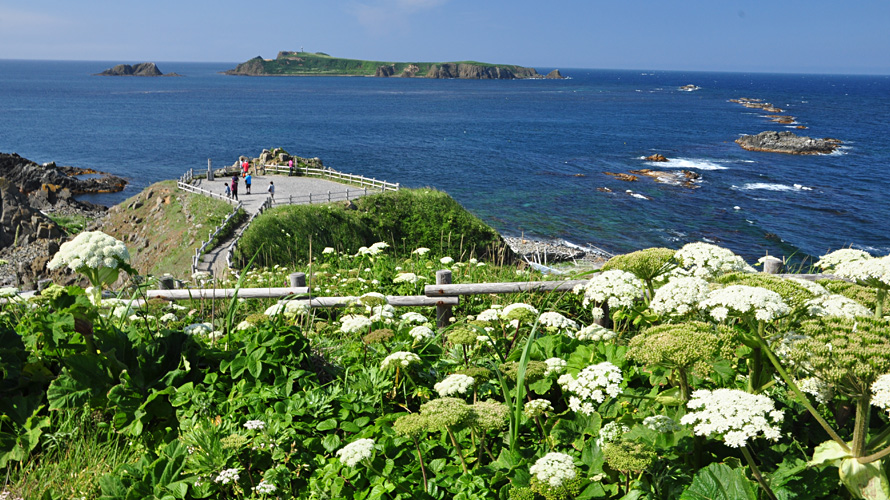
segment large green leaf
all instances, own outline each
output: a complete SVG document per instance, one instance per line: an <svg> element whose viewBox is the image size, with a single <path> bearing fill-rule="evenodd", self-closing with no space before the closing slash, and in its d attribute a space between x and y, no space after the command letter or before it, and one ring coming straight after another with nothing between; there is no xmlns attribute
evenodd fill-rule
<svg viewBox="0 0 890 500"><path fill-rule="evenodd" d="M692 484L686 489L679 500L756 500L756 492L753 484L744 475L741 469L733 469L723 463L716 463L703 468L694 476Z"/></svg>

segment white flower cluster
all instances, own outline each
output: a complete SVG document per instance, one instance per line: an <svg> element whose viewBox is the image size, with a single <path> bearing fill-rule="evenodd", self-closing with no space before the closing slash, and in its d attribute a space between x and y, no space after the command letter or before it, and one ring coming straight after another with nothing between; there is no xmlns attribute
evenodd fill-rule
<svg viewBox="0 0 890 500"><path fill-rule="evenodd" d="M627 426L618 422L613 421L603 425L599 432L599 436L596 441L597 445L602 448L604 444L618 440L625 433L630 432L630 428Z"/></svg>
<svg viewBox="0 0 890 500"><path fill-rule="evenodd" d="M263 495L271 494L275 492L278 488L272 483L268 482L264 479L254 487L253 486L253 491L258 494Z"/></svg>
<svg viewBox="0 0 890 500"><path fill-rule="evenodd" d="M387 356L381 363L381 369L386 370L394 369L400 367L407 367L415 363L419 363L421 360L417 354L411 352L401 351L397 351Z"/></svg>
<svg viewBox="0 0 890 500"><path fill-rule="evenodd" d="M249 430L263 430L265 427L265 423L261 420L249 420L243 424L243 427Z"/></svg>
<svg viewBox="0 0 890 500"><path fill-rule="evenodd" d="M197 323L186 326L183 331L188 335L206 335L210 334L213 330L213 326L209 323Z"/></svg>
<svg viewBox="0 0 890 500"><path fill-rule="evenodd" d="M528 469L530 473L536 476L537 479L543 483L547 484L552 488L559 488L568 481L572 480L576 477L577 473L573 458L569 455L557 452L551 452L539 459Z"/></svg>
<svg viewBox="0 0 890 500"><path fill-rule="evenodd" d="M372 314L370 318L371 322L376 322L380 321L386 324L391 324L395 315L395 309L392 305L388 304L378 306L374 306L371 310Z"/></svg>
<svg viewBox="0 0 890 500"><path fill-rule="evenodd" d="M500 319L507 321L518 321L520 318L526 320L524 321L531 324L540 312L533 306L523 303L512 303L499 311Z"/></svg>
<svg viewBox="0 0 890 500"><path fill-rule="evenodd" d="M863 251L850 248L844 248L822 256L815 264L815 266L820 268L824 271L828 271L833 269L838 265L853 261L871 259L871 255L868 253Z"/></svg>
<svg viewBox="0 0 890 500"><path fill-rule="evenodd" d="M103 267L115 269L119 267L119 263L128 261L130 256L123 242L100 231L82 232L72 240L63 244L52 260L47 264L47 268L51 270L66 266L75 272L85 268L99 269Z"/></svg>
<svg viewBox="0 0 890 500"><path fill-rule="evenodd" d="M855 280L860 284L871 287L875 287L886 288L890 287L890 255L885 257L851 261L840 264L836 267L834 272L838 276Z"/></svg>
<svg viewBox="0 0 890 500"><path fill-rule="evenodd" d="M411 254L424 255L430 251L430 249L425 247L419 247L411 252L413 253Z"/></svg>
<svg viewBox="0 0 890 500"><path fill-rule="evenodd" d="M356 333L365 331L371 326L372 322L369 318L361 315L345 315L340 318L341 324L340 331L344 333Z"/></svg>
<svg viewBox="0 0 890 500"><path fill-rule="evenodd" d="M374 439L360 439L348 444L335 453L340 457L341 462L348 467L354 467L364 460L372 458L374 454Z"/></svg>
<svg viewBox="0 0 890 500"><path fill-rule="evenodd" d="M549 400L543 399L535 399L525 403L523 410L524 414L529 418L533 418L541 415L549 411L553 412L553 408Z"/></svg>
<svg viewBox="0 0 890 500"><path fill-rule="evenodd" d="M739 390L729 389L718 389L713 391L705 390L696 390L687 404L689 409L701 409L696 412L691 412L681 418L681 424L694 426L694 434L704 436L721 435L728 446L737 448L746 445L747 441L761 435L775 441L781 436L779 425L784 417L783 412L775 409L774 403L768 396L752 394Z"/></svg>
<svg viewBox="0 0 890 500"><path fill-rule="evenodd" d="M178 320L177 316L173 313L166 313L159 318L159 321L164 323L176 321Z"/></svg>
<svg viewBox="0 0 890 500"><path fill-rule="evenodd" d="M796 381L796 383L799 389L803 392L813 395L816 401L821 404L826 404L832 400L834 396L834 391L832 386L818 378L814 377L811 377Z"/></svg>
<svg viewBox="0 0 890 500"><path fill-rule="evenodd" d="M706 299L710 290L708 282L701 278L692 276L672 277L669 282L657 290L650 305L651 310L658 314L684 315L697 308L700 303Z"/></svg>
<svg viewBox="0 0 890 500"><path fill-rule="evenodd" d="M821 285L813 281L799 278L785 278L801 286L816 295L828 295L831 293Z"/></svg>
<svg viewBox="0 0 890 500"><path fill-rule="evenodd" d="M434 390L442 397L446 397L458 394L466 394L470 388L474 385L475 381L473 377L462 374L451 374L442 381L434 385Z"/></svg>
<svg viewBox="0 0 890 500"><path fill-rule="evenodd" d="M681 429L680 425L670 417L663 415L656 415L654 416L646 417L643 421L643 425L652 430L661 433L675 432Z"/></svg>
<svg viewBox="0 0 890 500"><path fill-rule="evenodd" d="M580 412L590 415L596 411L591 402L602 403L607 395L611 397L617 397L621 392L620 385L623 380L622 374L619 368L610 362L603 362L598 364L589 366L583 369L576 378L569 374L565 374L559 377L557 381L564 391L574 394L569 400L569 408L576 412Z"/></svg>
<svg viewBox="0 0 890 500"><path fill-rule="evenodd" d="M568 335L580 341L592 341L596 342L603 341L609 341L617 337L617 333L612 330L606 328L595 323L588 326L584 327L573 335Z"/></svg>
<svg viewBox="0 0 890 500"><path fill-rule="evenodd" d="M309 301L305 300L289 300L285 301L281 301L267 308L264 313L268 316L273 317L282 314L286 316L295 316L308 314L310 312L311 308Z"/></svg>
<svg viewBox="0 0 890 500"><path fill-rule="evenodd" d="M539 324L545 327L553 328L559 330L575 330L578 328L578 324L574 321L557 312L544 312L538 317Z"/></svg>
<svg viewBox="0 0 890 500"><path fill-rule="evenodd" d="M415 342L421 342L434 337L434 334L431 328L421 325L413 328L409 331L409 335L413 338Z"/></svg>
<svg viewBox="0 0 890 500"><path fill-rule="evenodd" d="M890 374L884 374L877 378L875 382L870 386L873 394L871 404L889 412L890 412Z"/></svg>
<svg viewBox="0 0 890 500"><path fill-rule="evenodd" d="M547 367L545 371L545 377L555 373L556 374L562 373L567 365L567 361L556 357L545 359Z"/></svg>
<svg viewBox="0 0 890 500"><path fill-rule="evenodd" d="M490 308L483 311L475 317L477 321L486 322L495 322L500 320L500 309Z"/></svg>
<svg viewBox="0 0 890 500"><path fill-rule="evenodd" d="M332 247L325 247L322 252L322 254L331 254L336 253L336 250Z"/></svg>
<svg viewBox="0 0 890 500"><path fill-rule="evenodd" d="M382 242L377 242L369 247L360 247L356 255L356 257L364 255L376 256L383 252L384 249L389 247L388 243Z"/></svg>
<svg viewBox="0 0 890 500"><path fill-rule="evenodd" d="M680 266L672 272L676 275L694 276L707 279L731 272L756 272L740 257L729 250L715 245L702 242L688 243L675 253L675 258Z"/></svg>
<svg viewBox="0 0 890 500"><path fill-rule="evenodd" d="M711 308L710 315L719 322L725 320L731 311L742 314L753 312L756 319L762 321L769 321L783 315L787 314L790 310L778 293L759 287L754 287L743 285L734 285L710 292L707 299L701 302L702 308Z"/></svg>
<svg viewBox="0 0 890 500"><path fill-rule="evenodd" d="M440 263L447 265L453 263L454 261L454 259L448 256L447 256L440 258Z"/></svg>
<svg viewBox="0 0 890 500"><path fill-rule="evenodd" d="M192 274L193 280L199 283L203 283L212 280L212 274L207 271L197 271Z"/></svg>
<svg viewBox="0 0 890 500"><path fill-rule="evenodd" d="M393 283L407 283L414 284L421 280L425 280L425 278L417 275L417 274L409 272L403 272L405 273L400 273L393 279Z"/></svg>
<svg viewBox="0 0 890 500"><path fill-rule="evenodd" d="M227 484L230 482L237 482L240 478L238 470L234 468L222 470L214 479L214 482L223 484Z"/></svg>
<svg viewBox="0 0 890 500"><path fill-rule="evenodd" d="M584 295L583 303L584 307L591 303L599 305L606 303L610 308L625 307L632 307L634 301L642 296L642 285L639 279L631 273L621 270L609 270L595 275L587 284L576 286L573 291L577 294L583 291Z"/></svg>
<svg viewBox="0 0 890 500"><path fill-rule="evenodd" d="M12 287L4 287L0 289L0 298L8 298L16 296L19 292L18 288Z"/></svg>
<svg viewBox="0 0 890 500"><path fill-rule="evenodd" d="M428 320L426 317L419 313L415 312L408 312L401 315L400 318L402 322L408 324L413 323L422 324L427 322Z"/></svg>
<svg viewBox="0 0 890 500"><path fill-rule="evenodd" d="M854 300L839 294L832 294L830 295L820 295L806 302L808 313L812 316L829 317L842 317L851 319L857 317L873 315L872 311Z"/></svg>

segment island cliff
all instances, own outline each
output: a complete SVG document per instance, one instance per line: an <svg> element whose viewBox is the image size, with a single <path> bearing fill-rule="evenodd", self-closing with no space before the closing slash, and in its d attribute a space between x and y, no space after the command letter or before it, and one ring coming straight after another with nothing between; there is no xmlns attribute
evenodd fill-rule
<svg viewBox="0 0 890 500"><path fill-rule="evenodd" d="M323 53L293 52L283 51L274 59L253 58L223 73L230 75L251 76L357 76L480 79L511 79L544 78L533 69L515 65L490 64L470 61L438 63L422 62L388 62L335 58Z"/></svg>
<svg viewBox="0 0 890 500"><path fill-rule="evenodd" d="M134 65L123 64L117 65L102 72L97 74L99 76L176 76L182 76L175 73L163 74L157 67L155 63L151 62L147 62Z"/></svg>

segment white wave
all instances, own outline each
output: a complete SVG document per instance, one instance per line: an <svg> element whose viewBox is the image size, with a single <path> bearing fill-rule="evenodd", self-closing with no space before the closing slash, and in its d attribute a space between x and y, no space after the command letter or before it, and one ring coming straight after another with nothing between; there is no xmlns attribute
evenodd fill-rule
<svg viewBox="0 0 890 500"><path fill-rule="evenodd" d="M733 185L732 189L748 191L751 190L784 191L809 191L813 189L799 184L795 184L791 186L783 184L773 183L747 183L741 187Z"/></svg>
<svg viewBox="0 0 890 500"><path fill-rule="evenodd" d="M676 159L671 159L667 162L647 162L654 166L670 168L686 169L709 170L724 170L729 168L710 161L701 159L675 158Z"/></svg>

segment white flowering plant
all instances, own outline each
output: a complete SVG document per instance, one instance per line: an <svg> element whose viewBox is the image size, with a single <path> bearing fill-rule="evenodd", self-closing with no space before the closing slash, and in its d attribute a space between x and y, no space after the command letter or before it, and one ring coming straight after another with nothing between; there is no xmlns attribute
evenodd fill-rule
<svg viewBox="0 0 890 500"><path fill-rule="evenodd" d="M129 263L130 255L124 243L117 239L100 231L88 231L79 234L69 242L63 243L51 261L47 264L47 268L51 270L65 266L73 271L84 275L96 289L100 289L104 286L112 284L118 279L120 270L124 270L130 274L136 274Z"/></svg>

